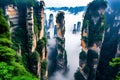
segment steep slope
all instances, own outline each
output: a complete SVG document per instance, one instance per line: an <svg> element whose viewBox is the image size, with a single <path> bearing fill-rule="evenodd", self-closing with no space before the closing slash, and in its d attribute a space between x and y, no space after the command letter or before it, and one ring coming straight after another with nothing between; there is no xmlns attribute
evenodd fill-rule
<svg viewBox="0 0 120 80"><path fill-rule="evenodd" d="M7 23L7 22L4 17L4 14L3 16L1 9L0 12L0 31L1 29L0 36L0 80L24 80L22 79L27 80L33 79L37 80L37 78L36 78L28 72L27 72L22 63L20 63L20 59L21 59L13 49L11 47L12 43L10 39L10 28ZM17 58L19 57L19 59Z"/></svg>
<svg viewBox="0 0 120 80"><path fill-rule="evenodd" d="M80 53L79 62L79 67L76 73L75 74L75 80L81 80L79 79L86 80L95 80L96 76L96 72L99 61L99 56L100 52L104 37L104 34L106 26L104 14L105 10L107 6L106 1L100 0L95 0L88 4L87 10L85 14L83 23L82 32L82 40L81 38L82 52Z"/></svg>
<svg viewBox="0 0 120 80"><path fill-rule="evenodd" d="M118 35L120 35L119 30L120 32L120 9L119 5L120 1L119 0L115 0L115 1L110 0L109 2L109 6L106 12L106 15L107 27L104 40L101 52L100 58L100 62L98 68L97 80L113 80L113 79L116 75L118 71L118 66L115 65L114 69L113 67L109 65L109 62L113 59L111 58L118 57L119 60L119 45L120 39L119 41L120 36ZM115 59L114 61L111 62L115 62L114 64L116 63ZM119 61L120 60L116 61L119 62Z"/></svg>
<svg viewBox="0 0 120 80"><path fill-rule="evenodd" d="M11 38L13 43L12 47L22 58L22 62L23 62L26 69L33 74L37 76L39 76L37 77L42 79L40 80L47 80L48 73L47 68L47 59L46 61L47 55L47 47L46 49L47 40L44 36L44 8L45 4L44 1L41 1L39 2L35 0L14 0L17 4L12 3L14 2L6 3L5 5L3 4L1 8L4 10L7 16L8 17L6 17L11 28L11 32L12 36ZM5 1L1 2L0 0L0 4L4 2Z"/></svg>
<svg viewBox="0 0 120 80"><path fill-rule="evenodd" d="M56 21L57 33L56 43L57 45L57 69L59 70L63 70L61 71L65 72L67 68L67 54L65 48L65 36L64 38L65 32L65 23L64 16L64 12L60 12L62 11L58 12L58 13L56 17Z"/></svg>

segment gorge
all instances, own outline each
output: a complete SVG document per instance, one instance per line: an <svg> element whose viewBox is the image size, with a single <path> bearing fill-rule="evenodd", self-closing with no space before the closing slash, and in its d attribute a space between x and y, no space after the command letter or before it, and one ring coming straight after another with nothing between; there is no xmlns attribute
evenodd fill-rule
<svg viewBox="0 0 120 80"><path fill-rule="evenodd" d="M53 1L47 0L10 0L12 1L5 0L1 0L0 3L0 80L119 80L120 78L120 15L120 11L119 0L93 0L89 1L84 5L80 5L85 3L80 0L76 1L77 0L67 1L69 0L63 1L58 1L58 5L54 4L57 2L54 0ZM66 4L70 2L72 4Z"/></svg>

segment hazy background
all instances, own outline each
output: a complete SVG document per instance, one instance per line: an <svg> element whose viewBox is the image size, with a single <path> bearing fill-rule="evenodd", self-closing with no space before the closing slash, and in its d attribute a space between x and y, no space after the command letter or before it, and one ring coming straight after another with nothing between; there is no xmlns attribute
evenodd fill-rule
<svg viewBox="0 0 120 80"><path fill-rule="evenodd" d="M68 11L64 11L65 13L65 29L66 27L65 37L66 41L65 42L65 48L67 52L67 57L69 70L68 74L65 75L67 76L63 76L61 72L57 72L52 76L48 79L51 80L74 80L74 74L79 66L79 54L81 50L80 42L81 36L81 32L79 32L76 34L72 34L72 31L74 27L74 24L78 24L77 23L79 20L82 24L83 19L83 15L85 11L85 10L81 12L80 12L77 14L76 15L71 13ZM83 6L87 6L88 3L92 1L93 0L44 0L46 5L46 7L70 7ZM49 44L48 57L49 57L51 58L48 58L49 64L51 64L51 60L50 59L52 58L50 56L55 53L51 53L51 51L50 47L55 45L55 41L53 37L52 36L54 30L53 29L52 27L49 31L50 31L51 35L51 39L49 39L48 44ZM56 24L55 21L56 18L55 18L58 11L54 12L56 11L50 11L49 9L45 9L45 11L47 19L48 20L50 14L52 13L54 16L54 24ZM82 28L82 25L81 26Z"/></svg>
<svg viewBox="0 0 120 80"><path fill-rule="evenodd" d="M73 6L71 7L80 6L85 6L90 2L93 0L44 0L46 5L46 7L61 7L65 6L69 7Z"/></svg>

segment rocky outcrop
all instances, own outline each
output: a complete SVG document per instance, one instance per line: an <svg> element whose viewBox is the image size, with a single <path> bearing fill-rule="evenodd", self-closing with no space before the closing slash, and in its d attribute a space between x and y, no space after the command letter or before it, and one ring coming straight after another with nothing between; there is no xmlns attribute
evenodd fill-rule
<svg viewBox="0 0 120 80"><path fill-rule="evenodd" d="M97 0L90 2L87 8L86 14L85 14L83 23L82 32L82 38L81 40L82 50L80 54L80 58L79 65L80 63L79 69L81 73L84 78L83 80L95 80L96 78L96 72L99 61L99 57L101 48L103 42L105 29L106 28L105 24L105 20L104 13L107 6L106 2L102 0L97 1ZM75 79L77 80L81 80L77 78L76 73L75 74Z"/></svg>
<svg viewBox="0 0 120 80"><path fill-rule="evenodd" d="M47 31L48 27L47 29L48 26L47 21L47 17L45 12L44 15L44 34L46 38L47 36Z"/></svg>
<svg viewBox="0 0 120 80"><path fill-rule="evenodd" d="M76 24L74 24L73 33L74 34L76 34L77 31Z"/></svg>
<svg viewBox="0 0 120 80"><path fill-rule="evenodd" d="M17 52L23 54L20 56L23 56L23 59L25 63L26 68L32 73L38 76L42 80L46 80L48 79L47 60L47 49L46 44L47 46L47 41L44 35L45 32L43 31L45 30L44 25L44 8L45 4L44 1L41 0L41 1L38 2L38 1L34 3L36 5L27 5L25 2L21 3L18 4L17 7L10 5L6 7L6 15L8 15L8 20L10 23L12 36L15 38L11 40L14 42L13 47L17 48ZM19 37L23 35L25 36L23 37ZM18 35L19 33L19 36L16 36L16 34ZM25 15L23 18L23 14ZM23 6L19 5L22 4ZM25 9L22 11L20 10ZM20 14L20 18L19 16ZM23 5L24 4L26 5ZM21 32L23 33L20 33ZM18 41L19 40L21 41ZM18 42L20 43L17 43Z"/></svg>
<svg viewBox="0 0 120 80"><path fill-rule="evenodd" d="M36 43L34 43L34 45L33 47L33 42L36 40L34 39L33 41L34 32L34 20L33 16L34 12L33 7L28 7L27 10L26 24L27 28L28 37L29 51L30 53L34 52L36 47ZM31 45L30 46L30 44L31 44Z"/></svg>
<svg viewBox="0 0 120 80"><path fill-rule="evenodd" d="M54 22L53 14L50 14L49 17L49 26L48 24L49 27L47 28L53 28L54 27L54 23L53 20Z"/></svg>
<svg viewBox="0 0 120 80"><path fill-rule="evenodd" d="M120 39L118 38L120 38L119 34L120 36L119 30L120 32L120 13L119 15L120 11L120 7L119 6L120 2L119 0L115 0L113 1L111 0L107 3L109 3L109 6L107 10L106 11L106 22L107 26L105 34L104 43L103 41L102 49L100 55L100 59L98 67L97 71L98 69L98 71L96 80L113 80L113 79L116 75L119 69L117 67L113 68L109 65L110 61L112 61L112 59L116 57L116 58L119 57L119 52L120 54L119 49Z"/></svg>
<svg viewBox="0 0 120 80"><path fill-rule="evenodd" d="M80 32L81 22L77 22L77 31Z"/></svg>
<svg viewBox="0 0 120 80"><path fill-rule="evenodd" d="M5 9L6 14L4 14L8 17L8 21L10 22L8 22L11 27L11 30L9 31L13 32L16 27L18 27L18 19L19 15L18 14L18 10L16 6L13 6L12 4L5 7L7 8L5 8L6 10Z"/></svg>
<svg viewBox="0 0 120 80"><path fill-rule="evenodd" d="M62 11L58 12L57 17L56 15L56 20L57 34L56 42L57 46L57 70L61 70L61 71L65 72L67 68L67 54L65 48L65 36L64 38L65 30L65 23L64 16L64 12L60 12Z"/></svg>
<svg viewBox="0 0 120 80"><path fill-rule="evenodd" d="M8 23L10 27L10 30L11 34L13 34L14 31L15 33L15 30L18 26L19 28L19 17L18 10L17 6L12 5L11 3L10 5L6 6L5 11L5 15L7 18ZM22 55L20 54L22 53L20 43L18 46L18 50L17 51L18 55ZM13 36L14 35L12 35L12 36Z"/></svg>
<svg viewBox="0 0 120 80"><path fill-rule="evenodd" d="M40 55L39 56L37 66L38 70L37 68L37 75L40 76L41 79L43 80L47 80L48 78L47 62L47 46L46 48L47 42L45 36L45 26L44 28L45 24L45 22L44 15L45 17L44 8L45 5L44 1L39 1L41 2L37 2L34 11L35 9L35 13L34 13L36 16L36 23L35 21L37 28L38 26L38 32L35 33L37 43L36 41L36 43L37 45L35 49L39 52Z"/></svg>

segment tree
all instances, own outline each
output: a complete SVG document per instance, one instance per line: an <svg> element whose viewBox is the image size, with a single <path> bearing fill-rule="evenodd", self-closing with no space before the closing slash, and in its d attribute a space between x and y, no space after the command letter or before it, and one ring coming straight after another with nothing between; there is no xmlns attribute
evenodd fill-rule
<svg viewBox="0 0 120 80"><path fill-rule="evenodd" d="M108 64L113 67L114 67L117 72L115 80L120 80L120 57L115 57L117 58L113 58L111 62Z"/></svg>

